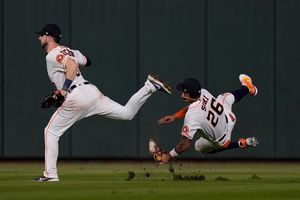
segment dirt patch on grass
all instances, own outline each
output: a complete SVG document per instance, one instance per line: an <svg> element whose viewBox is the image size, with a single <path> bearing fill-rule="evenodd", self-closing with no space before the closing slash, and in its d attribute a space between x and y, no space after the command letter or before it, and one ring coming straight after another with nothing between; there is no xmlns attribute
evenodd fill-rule
<svg viewBox="0 0 300 200"><path fill-rule="evenodd" d="M129 181L133 179L134 179L135 175L134 171L128 171L128 176L125 180Z"/></svg>

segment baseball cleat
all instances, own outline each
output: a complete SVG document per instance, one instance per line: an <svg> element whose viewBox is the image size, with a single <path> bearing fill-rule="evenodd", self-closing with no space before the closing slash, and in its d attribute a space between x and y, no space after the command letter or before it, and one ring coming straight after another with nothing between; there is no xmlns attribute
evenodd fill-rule
<svg viewBox="0 0 300 200"><path fill-rule="evenodd" d="M43 176L35 178L34 177L33 181L38 182L56 182L60 180L57 178L50 178Z"/></svg>
<svg viewBox="0 0 300 200"><path fill-rule="evenodd" d="M252 96L256 96L258 92L258 90L255 86L255 84L254 86L251 79L248 75L242 74L240 74L239 77L239 79L242 85L247 87L249 90L249 94Z"/></svg>
<svg viewBox="0 0 300 200"><path fill-rule="evenodd" d="M252 147L256 147L258 145L258 141L256 137L251 137L249 138L242 138L238 140L238 145L239 143L240 148Z"/></svg>
<svg viewBox="0 0 300 200"><path fill-rule="evenodd" d="M169 94L172 94L172 90L171 86L159 78L159 76L154 74L150 74L149 76L148 74L148 79L154 86L158 91L163 91Z"/></svg>

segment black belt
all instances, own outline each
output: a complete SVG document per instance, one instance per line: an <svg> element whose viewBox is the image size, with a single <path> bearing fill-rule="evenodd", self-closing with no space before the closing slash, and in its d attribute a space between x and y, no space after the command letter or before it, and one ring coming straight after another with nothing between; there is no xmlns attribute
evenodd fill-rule
<svg viewBox="0 0 300 200"><path fill-rule="evenodd" d="M91 83L88 82L84 82L76 85L72 85L68 90L69 93L73 92L71 91L73 90L77 87L83 85L81 84L87 85Z"/></svg>

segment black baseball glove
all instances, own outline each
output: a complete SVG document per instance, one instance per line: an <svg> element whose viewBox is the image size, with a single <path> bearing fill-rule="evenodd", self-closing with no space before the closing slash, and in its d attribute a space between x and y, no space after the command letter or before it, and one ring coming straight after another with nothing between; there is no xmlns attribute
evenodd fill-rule
<svg viewBox="0 0 300 200"><path fill-rule="evenodd" d="M60 107L63 103L65 101L65 97L63 96L59 90L54 90L56 91L53 91L51 95L46 95L41 103L41 107L47 109L51 107Z"/></svg>

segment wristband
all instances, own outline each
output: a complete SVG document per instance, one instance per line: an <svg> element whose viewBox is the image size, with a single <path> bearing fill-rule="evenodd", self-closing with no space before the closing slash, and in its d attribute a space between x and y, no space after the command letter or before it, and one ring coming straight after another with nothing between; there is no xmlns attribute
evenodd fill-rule
<svg viewBox="0 0 300 200"><path fill-rule="evenodd" d="M62 90L63 90L67 91L71 85L73 81L69 79L66 79L62 88Z"/></svg>
<svg viewBox="0 0 300 200"><path fill-rule="evenodd" d="M172 149L169 153L172 157L176 157L180 155L174 150L176 149Z"/></svg>

